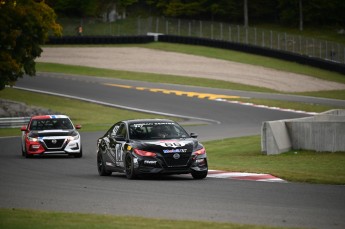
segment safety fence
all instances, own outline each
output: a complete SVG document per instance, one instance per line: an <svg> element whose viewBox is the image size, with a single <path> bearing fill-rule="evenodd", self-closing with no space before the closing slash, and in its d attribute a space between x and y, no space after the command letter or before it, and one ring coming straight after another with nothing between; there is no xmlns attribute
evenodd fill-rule
<svg viewBox="0 0 345 229"><path fill-rule="evenodd" d="M167 35L173 35L177 36L201 38L224 41L241 44L248 45L296 54L321 59L330 62L345 64L345 45L338 43L296 35L251 27L246 27L227 23L193 20L189 20L170 18L156 18L152 17L144 18L139 17L137 18L130 18L113 22L105 22L95 19L69 20L68 22L63 20L60 22L64 27L63 36L74 36L78 35L85 36L140 36L149 33L157 33ZM83 29L81 34L79 29L80 25Z"/></svg>
<svg viewBox="0 0 345 229"><path fill-rule="evenodd" d="M23 126L24 125L28 125L26 124L30 121L30 117L10 117L6 118L0 118L0 128L18 128Z"/></svg>

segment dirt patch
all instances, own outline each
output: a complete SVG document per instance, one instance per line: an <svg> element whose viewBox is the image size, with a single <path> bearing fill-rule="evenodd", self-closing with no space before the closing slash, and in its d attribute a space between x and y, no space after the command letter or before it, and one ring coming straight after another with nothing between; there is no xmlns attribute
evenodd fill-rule
<svg viewBox="0 0 345 229"><path fill-rule="evenodd" d="M174 75L215 79L273 89L285 92L299 92L329 90L338 90L345 89L345 84L327 81L304 75L280 71L262 67L210 58L172 52L160 51L150 49L133 47L45 47L42 56L36 61L55 63L76 65L118 70Z"/></svg>

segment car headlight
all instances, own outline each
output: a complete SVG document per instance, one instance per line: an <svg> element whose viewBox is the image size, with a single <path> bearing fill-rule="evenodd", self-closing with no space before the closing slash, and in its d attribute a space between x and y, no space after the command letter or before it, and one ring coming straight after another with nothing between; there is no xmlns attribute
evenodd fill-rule
<svg viewBox="0 0 345 229"><path fill-rule="evenodd" d="M69 141L76 140L80 138L80 135L76 133L77 134L73 134L73 135L68 137L68 139Z"/></svg>
<svg viewBox="0 0 345 229"><path fill-rule="evenodd" d="M201 155L206 153L206 152L205 148L202 148L198 150L193 153L195 155Z"/></svg>
<svg viewBox="0 0 345 229"><path fill-rule="evenodd" d="M38 138L34 137L27 136L27 139L31 142L38 142Z"/></svg>

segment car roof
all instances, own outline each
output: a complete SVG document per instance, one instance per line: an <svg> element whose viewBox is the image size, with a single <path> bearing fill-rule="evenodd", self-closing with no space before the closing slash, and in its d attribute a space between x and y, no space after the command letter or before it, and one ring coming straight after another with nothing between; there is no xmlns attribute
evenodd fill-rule
<svg viewBox="0 0 345 229"><path fill-rule="evenodd" d="M50 119L55 119L64 118L68 118L69 120L69 117L65 115L39 115L37 116L32 116L31 119L34 120Z"/></svg>
<svg viewBox="0 0 345 229"><path fill-rule="evenodd" d="M175 123L176 122L169 119L132 119L130 120L125 120L121 121L129 124L136 123L147 122L145 123L158 122L171 122Z"/></svg>

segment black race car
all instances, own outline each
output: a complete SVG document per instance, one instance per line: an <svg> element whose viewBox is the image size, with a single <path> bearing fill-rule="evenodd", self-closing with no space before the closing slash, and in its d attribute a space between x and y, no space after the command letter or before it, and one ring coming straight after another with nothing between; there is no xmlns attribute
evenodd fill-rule
<svg viewBox="0 0 345 229"><path fill-rule="evenodd" d="M106 132L104 136L98 139L97 144L97 166L99 175L104 176L109 176L113 172L120 172L125 173L128 179L133 179L142 174L186 174L190 173L194 179L202 179L206 177L208 172L208 165L205 147L196 140L197 135L193 133L189 135L180 125L173 121L162 119L142 119L140 120L131 120L121 121L115 124Z"/></svg>

